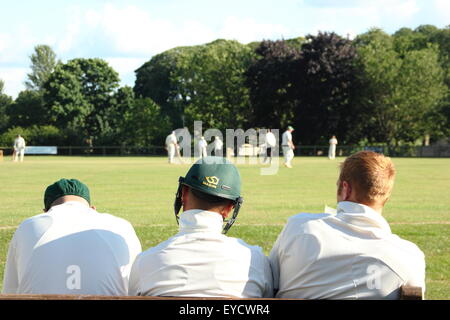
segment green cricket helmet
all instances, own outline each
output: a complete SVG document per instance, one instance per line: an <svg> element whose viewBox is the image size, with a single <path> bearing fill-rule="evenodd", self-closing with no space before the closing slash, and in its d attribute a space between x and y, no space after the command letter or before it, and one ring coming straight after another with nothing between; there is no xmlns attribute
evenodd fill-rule
<svg viewBox="0 0 450 320"><path fill-rule="evenodd" d="M210 156L198 160L189 170L185 177L179 177L179 185L174 205L175 215L178 223L178 213L182 206L181 199L181 194L182 184L201 192L218 198L231 200L234 204L234 211L232 217L227 222L223 230L224 234L229 230L236 219L243 199L240 195L241 180L240 175L236 167L226 159L222 157L214 157Z"/></svg>

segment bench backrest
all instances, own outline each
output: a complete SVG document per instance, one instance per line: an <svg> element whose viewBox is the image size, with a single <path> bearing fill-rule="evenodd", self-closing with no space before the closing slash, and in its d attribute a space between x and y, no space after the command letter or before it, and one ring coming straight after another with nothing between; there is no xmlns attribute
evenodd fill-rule
<svg viewBox="0 0 450 320"><path fill-rule="evenodd" d="M112 296L90 295L61 295L53 294L47 295L31 294L0 294L0 300L281 300L274 298L270 299L262 298L244 299L240 298L228 297L207 298L201 297L168 297L146 296ZM423 300L422 293L422 287L402 286L400 292L400 300ZM291 300L304 300L302 299L288 299Z"/></svg>

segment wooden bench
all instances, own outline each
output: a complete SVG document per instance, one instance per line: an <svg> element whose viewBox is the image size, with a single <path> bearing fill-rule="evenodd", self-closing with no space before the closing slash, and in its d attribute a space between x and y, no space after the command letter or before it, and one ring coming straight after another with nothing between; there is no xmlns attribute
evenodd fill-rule
<svg viewBox="0 0 450 320"><path fill-rule="evenodd" d="M169 297L147 296L114 296L92 295L69 295L47 294L39 295L41 294L0 294L0 300L200 300L198 301L207 300L245 300L250 301L257 300L304 300L302 299L292 299L262 298L247 298L225 297L208 298L200 297ZM423 300L421 287L403 286L400 291L400 300Z"/></svg>

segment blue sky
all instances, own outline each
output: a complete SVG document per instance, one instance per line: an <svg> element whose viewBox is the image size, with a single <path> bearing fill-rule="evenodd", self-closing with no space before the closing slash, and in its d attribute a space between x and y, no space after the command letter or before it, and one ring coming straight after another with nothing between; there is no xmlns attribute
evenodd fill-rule
<svg viewBox="0 0 450 320"><path fill-rule="evenodd" d="M30 57L36 44L49 44L63 62L78 57L97 57L105 59L120 75L122 85L134 85L134 70L155 54L177 46L203 44L219 38L234 39L244 43L266 39L290 38L325 31L333 31L341 35L353 37L373 27L379 27L391 34L402 27L414 28L423 24L432 24L440 28L450 24L450 0L239 0L163 0L58 0L0 0L0 77L5 83L5 93L15 98L24 87L23 83L30 68Z"/></svg>

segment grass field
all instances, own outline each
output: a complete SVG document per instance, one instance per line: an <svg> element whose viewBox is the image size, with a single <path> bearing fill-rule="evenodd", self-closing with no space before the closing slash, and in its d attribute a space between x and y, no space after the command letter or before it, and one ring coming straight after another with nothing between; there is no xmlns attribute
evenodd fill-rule
<svg viewBox="0 0 450 320"><path fill-rule="evenodd" d="M173 202L179 176L187 172L189 165L168 165L165 158L131 157L50 157L26 157L25 163L12 163L9 158L0 163L0 279L3 279L3 272L9 242L16 228L24 219L42 212L44 190L48 185L61 178L76 178L86 183L90 188L92 201L99 212L106 212L125 218L133 224L145 250L176 233L177 228L173 213ZM401 237L414 242L424 251L427 263L426 299L450 299L450 159L429 159L395 158L397 177L392 198L385 207L384 216L391 225L392 231ZM281 167L276 175L260 176L260 165L238 165L243 181L242 193L244 197L244 203L237 222L229 232L229 236L242 238L249 243L261 246L267 255L288 217L299 212L322 212L325 205L336 207L335 184L338 173L338 163L344 159L331 161L324 157L296 157L293 170Z"/></svg>

